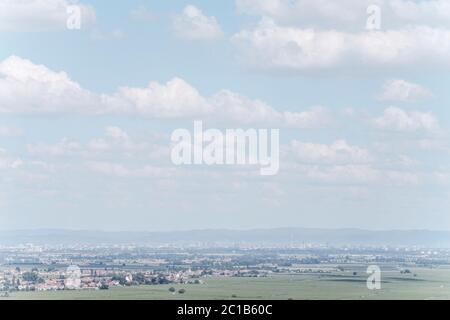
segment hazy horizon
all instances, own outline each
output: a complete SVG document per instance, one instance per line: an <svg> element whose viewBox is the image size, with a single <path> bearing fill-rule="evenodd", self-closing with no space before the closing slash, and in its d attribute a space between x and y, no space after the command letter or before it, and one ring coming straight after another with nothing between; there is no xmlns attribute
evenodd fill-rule
<svg viewBox="0 0 450 320"><path fill-rule="evenodd" d="M165 229L161 230L143 229L106 229L94 228L90 229L58 228L36 228L14 229L0 229L0 232L13 232L42 231L52 231L85 232L96 232L127 233L161 233L184 232L207 231L236 231L240 232L251 231L261 231L298 229L311 230L337 231L342 230L366 231L369 232L398 232L396 231L405 232L411 231L428 232L450 232L450 229L425 229L421 228L413 229L382 229L352 228L347 227L337 228L311 227L291 226L279 227L253 228L203 228L181 229Z"/></svg>

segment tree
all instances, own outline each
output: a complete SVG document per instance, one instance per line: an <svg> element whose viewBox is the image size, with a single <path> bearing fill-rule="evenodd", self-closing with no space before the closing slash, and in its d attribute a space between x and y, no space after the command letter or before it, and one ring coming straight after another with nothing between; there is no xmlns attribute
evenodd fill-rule
<svg viewBox="0 0 450 320"><path fill-rule="evenodd" d="M101 290L108 290L109 289L109 285L105 284L107 283L102 283L99 288Z"/></svg>
<svg viewBox="0 0 450 320"><path fill-rule="evenodd" d="M145 275L142 273L136 273L133 278L135 282L136 281L139 284L144 284L146 279L145 280Z"/></svg>
<svg viewBox="0 0 450 320"><path fill-rule="evenodd" d="M179 294L183 294L187 291L185 289L181 289L178 291Z"/></svg>
<svg viewBox="0 0 450 320"><path fill-rule="evenodd" d="M169 292L173 293L177 290L173 287L170 287L169 290Z"/></svg>
<svg viewBox="0 0 450 320"><path fill-rule="evenodd" d="M125 285L127 281L126 282L125 276L121 275L113 275L112 278L113 281L118 281L120 285Z"/></svg>
<svg viewBox="0 0 450 320"><path fill-rule="evenodd" d="M38 281L39 279L39 277L37 273L33 272L25 272L22 276L23 280L25 281L34 283Z"/></svg>
<svg viewBox="0 0 450 320"><path fill-rule="evenodd" d="M406 270L401 270L400 273L403 274L409 274L412 272L408 269L404 269Z"/></svg>

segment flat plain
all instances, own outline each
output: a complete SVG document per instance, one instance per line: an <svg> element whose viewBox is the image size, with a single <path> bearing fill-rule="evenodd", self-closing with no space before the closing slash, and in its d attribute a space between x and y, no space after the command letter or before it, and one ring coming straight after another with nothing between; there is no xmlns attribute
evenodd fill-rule
<svg viewBox="0 0 450 320"><path fill-rule="evenodd" d="M450 268L416 268L411 270L411 274L402 274L397 270L393 270L382 273L382 282L380 290L369 290L366 285L367 275L363 272L354 273L350 271L321 274L276 274L265 277L255 278L232 277L204 278L201 284L179 285L166 285L123 287L117 287L106 290L58 291L38 292L12 292L8 298L4 297L0 299L37 300L147 300L198 299L202 300L211 299L225 300L232 299L247 299L264 300L268 299L283 300L292 299L296 300L315 299L359 300L390 299L450 299ZM176 289L177 293L172 293L168 290L172 287ZM178 293L179 289L186 289L184 294Z"/></svg>

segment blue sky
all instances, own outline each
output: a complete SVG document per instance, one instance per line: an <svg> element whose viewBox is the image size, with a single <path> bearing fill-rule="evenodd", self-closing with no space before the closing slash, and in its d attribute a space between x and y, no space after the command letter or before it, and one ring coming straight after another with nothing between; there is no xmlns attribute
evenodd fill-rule
<svg viewBox="0 0 450 320"><path fill-rule="evenodd" d="M414 1L365 0L319 1L296 0L176 1L126 1L112 4L107 1L26 0L22 7L12 0L0 0L0 198L0 229L52 228L132 230L156 230L214 228L304 227L388 229L450 229L449 204L450 175L448 138L450 91L450 11L444 0ZM274 177L260 177L250 168L194 167L174 167L170 162L170 133L177 128L192 128L194 119L204 120L212 128L280 128L282 148L280 173ZM74 4L83 9L81 30L67 30L65 7ZM372 3L380 6L381 30L366 30L367 8Z"/></svg>

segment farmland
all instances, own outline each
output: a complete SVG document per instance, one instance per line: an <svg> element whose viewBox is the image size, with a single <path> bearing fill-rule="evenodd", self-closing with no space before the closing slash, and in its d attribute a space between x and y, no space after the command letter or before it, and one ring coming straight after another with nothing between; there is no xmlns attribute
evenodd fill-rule
<svg viewBox="0 0 450 320"><path fill-rule="evenodd" d="M51 291L43 292L15 292L10 294L9 298L0 299L27 299L31 300L42 299L48 300L61 299L77 300L140 299L148 300L157 299L265 299L412 299L450 299L450 269L444 268L417 268L412 270L412 274L401 274L395 270L388 271L383 273L381 290L368 290L366 284L367 275L359 272L355 275L353 271L341 272L326 274L286 274L274 275L262 278L254 278L216 277L208 278L201 284L190 284L147 286L119 287L108 290ZM177 293L180 288L186 289L184 294ZM177 291L172 293L168 290L174 286Z"/></svg>

